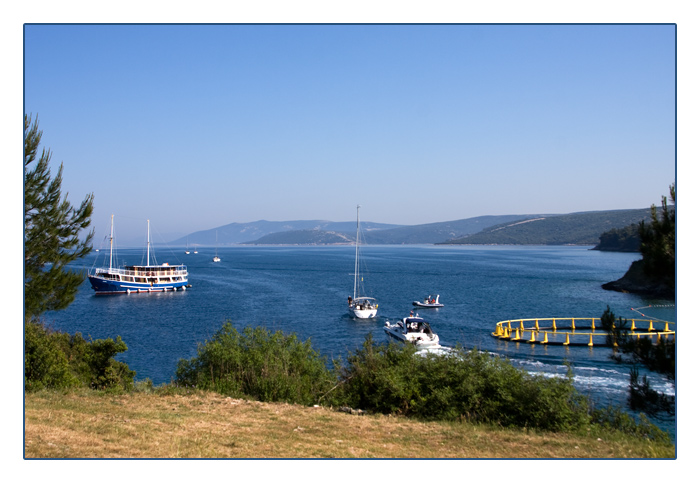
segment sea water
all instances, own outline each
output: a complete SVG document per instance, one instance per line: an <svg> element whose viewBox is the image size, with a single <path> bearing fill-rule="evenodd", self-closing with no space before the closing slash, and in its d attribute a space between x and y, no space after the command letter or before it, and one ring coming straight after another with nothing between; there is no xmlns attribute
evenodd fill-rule
<svg viewBox="0 0 700 483"><path fill-rule="evenodd" d="M137 372L136 380L149 378L156 384L172 381L178 360L195 357L198 344L210 339L227 320L240 330L247 326L264 326L270 330L296 334L302 340L310 339L313 347L328 359L343 357L359 348L369 333L377 341L388 340L383 328L385 321L395 322L413 311L412 302L437 293L444 308L417 310L431 325L443 344L475 348L504 356L530 373L555 377L567 374L567 363L573 367L575 386L599 405L625 405L630 367L612 362L610 348L542 345L501 340L492 336L498 321L528 318L574 317L600 317L607 307L623 318L642 318L631 308L670 304L636 295L602 290L601 284L620 278L639 254L602 252L579 246L530 247L476 246L362 246L362 281L368 296L375 297L380 305L376 319L357 320L348 315L347 300L353 291L355 246L233 247L217 248L221 262L213 263L214 248L200 247L198 254L157 248L158 263L187 264L191 288L183 292L119 295L95 295L87 281L81 287L74 303L65 310L46 313L44 319L52 328L97 339L122 337L129 349L116 357ZM662 376L642 370L656 390L675 396L675 386ZM144 250L119 250L119 265L141 263ZM644 308L645 314L675 323L676 308ZM94 253L74 264L76 269L88 269L103 259ZM653 422L675 436L675 419L667 417Z"/></svg>

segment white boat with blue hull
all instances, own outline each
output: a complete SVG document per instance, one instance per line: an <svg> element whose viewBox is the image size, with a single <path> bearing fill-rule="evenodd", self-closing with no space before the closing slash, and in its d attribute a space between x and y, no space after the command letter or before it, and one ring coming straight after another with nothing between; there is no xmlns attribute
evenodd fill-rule
<svg viewBox="0 0 700 483"><path fill-rule="evenodd" d="M188 271L186 265L182 264L175 265L150 263L150 221L149 223L146 265L128 265L121 268L113 268L113 216L110 234L110 254L108 267L96 268L89 273L88 278L95 293L100 294L142 293L184 290L188 287Z"/></svg>

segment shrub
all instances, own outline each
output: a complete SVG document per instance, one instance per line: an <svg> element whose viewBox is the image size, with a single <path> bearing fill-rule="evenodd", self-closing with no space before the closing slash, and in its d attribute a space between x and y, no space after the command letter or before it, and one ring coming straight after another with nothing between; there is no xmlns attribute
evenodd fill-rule
<svg viewBox="0 0 700 483"><path fill-rule="evenodd" d="M25 348L24 353L25 386L26 390L37 390L45 388L55 389L80 386L80 380L70 371L67 354L61 349L61 340L66 334L52 333L41 324L34 322L25 322L24 339Z"/></svg>
<svg viewBox="0 0 700 483"><path fill-rule="evenodd" d="M72 336L66 333L50 330L37 321L27 321L25 325L25 387L29 390L48 388L88 387L94 389L117 389L132 390L135 371L130 370L127 364L114 360L115 355L127 350L127 346L118 335L116 341L110 338L86 341L79 332Z"/></svg>
<svg viewBox="0 0 700 483"><path fill-rule="evenodd" d="M638 421L618 407L608 406L591 412L591 421L595 424L605 429L612 429L627 434L641 437L665 443L671 443L671 439L669 435L653 424L648 419L642 412Z"/></svg>
<svg viewBox="0 0 700 483"><path fill-rule="evenodd" d="M261 401L312 404L336 382L333 372L326 367L326 362L311 346L310 340L301 343L295 335L285 335L280 331L273 333L262 327L253 328L247 327L240 334L228 321L208 342L199 345L197 356L189 360L181 359L178 363L175 379L176 384L211 390L234 397L252 397Z"/></svg>
<svg viewBox="0 0 700 483"><path fill-rule="evenodd" d="M371 411L388 414L397 414L431 420L450 420L465 419L475 422L486 422L509 426L527 427L551 430L579 429L588 422L588 401L574 389L571 372L566 378L548 378L544 376L532 376L523 370L514 367L507 360L474 350L466 351L460 348L448 356L431 354L424 357L417 356L413 346L390 343L376 345L369 334L361 349L350 355L346 366L338 368L342 383L331 399L334 404L345 404Z"/></svg>

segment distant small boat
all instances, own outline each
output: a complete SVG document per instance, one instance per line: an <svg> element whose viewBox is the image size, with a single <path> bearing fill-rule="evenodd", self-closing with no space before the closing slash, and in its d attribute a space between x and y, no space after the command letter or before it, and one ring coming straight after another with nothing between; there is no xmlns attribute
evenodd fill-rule
<svg viewBox="0 0 700 483"><path fill-rule="evenodd" d="M439 303L439 295L428 295L423 302L417 301L413 301L413 305L419 308L435 308L444 307L445 304Z"/></svg>
<svg viewBox="0 0 700 483"><path fill-rule="evenodd" d="M189 245L187 241L186 246L185 254L190 254Z"/></svg>
<svg viewBox="0 0 700 483"><path fill-rule="evenodd" d="M110 234L110 249L109 266L92 270L88 277L92 287L96 294L108 294L154 292L184 290L188 287L188 272L186 265L170 265L166 263L159 265L150 263L151 256L150 243L150 220L148 225L146 265L134 265L117 268L113 268L113 215Z"/></svg>
<svg viewBox="0 0 700 483"><path fill-rule="evenodd" d="M387 321L384 327L384 331L391 337L403 342L412 344L419 348L430 348L439 347L439 338L437 334L433 332L429 324L423 318L411 316L403 319L395 324L391 324Z"/></svg>
<svg viewBox="0 0 700 483"><path fill-rule="evenodd" d="M221 260L218 256L218 230L216 233L216 244L215 255L212 260L214 262L220 262Z"/></svg>

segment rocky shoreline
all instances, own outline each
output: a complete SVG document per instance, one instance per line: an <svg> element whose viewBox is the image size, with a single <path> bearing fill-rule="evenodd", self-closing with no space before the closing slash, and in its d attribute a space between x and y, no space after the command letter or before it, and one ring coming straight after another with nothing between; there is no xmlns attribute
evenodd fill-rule
<svg viewBox="0 0 700 483"><path fill-rule="evenodd" d="M628 293L632 293L644 296L671 300L675 300L675 290L665 284L652 279L643 273L642 260L638 260L633 262L625 275L621 278L615 281L609 282L602 285L602 289Z"/></svg>

